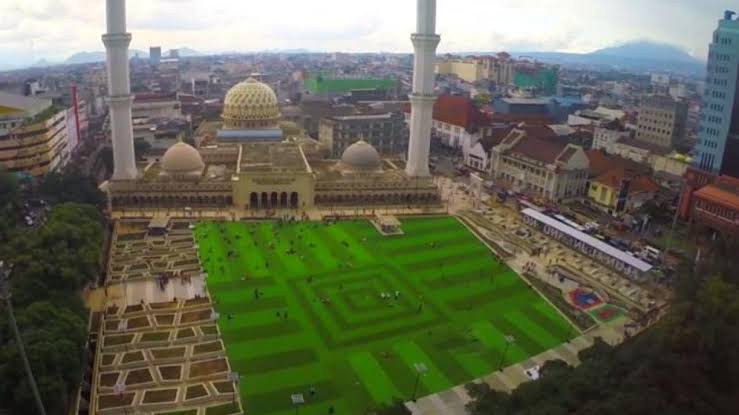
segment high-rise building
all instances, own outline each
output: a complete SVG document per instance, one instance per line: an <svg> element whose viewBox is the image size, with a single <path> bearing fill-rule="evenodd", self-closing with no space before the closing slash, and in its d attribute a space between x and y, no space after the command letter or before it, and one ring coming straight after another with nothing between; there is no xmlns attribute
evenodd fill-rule
<svg viewBox="0 0 739 415"><path fill-rule="evenodd" d="M70 147L68 141L67 109L53 105L50 99L0 93L0 162L8 171L20 173L27 173L35 177L40 177L63 166L69 160Z"/></svg>
<svg viewBox="0 0 739 415"><path fill-rule="evenodd" d="M681 140L685 137L686 124L688 111L688 106L686 102L680 100L676 100L667 95L651 95L643 99L639 113L636 137L639 141L649 144L655 145L667 149L671 149Z"/></svg>
<svg viewBox="0 0 739 415"><path fill-rule="evenodd" d="M739 19L734 18L735 12L727 11L718 25L709 48L707 71L699 138L696 148L696 167L712 174L727 174L739 178Z"/></svg>
<svg viewBox="0 0 739 415"><path fill-rule="evenodd" d="M157 46L158 47L150 47L149 54L150 63L153 65L158 65L161 60L161 56L162 51L161 47Z"/></svg>

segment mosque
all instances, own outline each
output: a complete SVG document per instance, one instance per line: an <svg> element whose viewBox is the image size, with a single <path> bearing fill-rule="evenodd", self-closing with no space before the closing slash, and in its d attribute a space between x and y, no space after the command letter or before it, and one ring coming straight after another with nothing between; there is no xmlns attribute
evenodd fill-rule
<svg viewBox="0 0 739 415"><path fill-rule="evenodd" d="M440 205L438 189L428 171L428 159L433 101L433 65L425 65L432 57L440 37L434 34L435 12L419 23L419 31L413 38L416 49L416 70L414 74L414 94L410 95L414 112L411 122L411 136L407 161L400 158L384 158L368 143L360 140L346 149L339 160L326 158L317 142L303 136L286 133L275 92L267 85L251 78L236 85L225 96L222 120L214 139L196 148L183 142L176 143L158 160L142 166L135 163L130 122L131 100L127 56L131 35L125 31L125 1L107 1L107 33L102 37L108 53L108 68L114 165L114 176L101 187L107 194L111 209L142 208L214 209L229 208L272 211L282 209L305 210L314 208L325 209L344 206L379 207L415 207ZM434 3L424 0L420 4Z"/></svg>

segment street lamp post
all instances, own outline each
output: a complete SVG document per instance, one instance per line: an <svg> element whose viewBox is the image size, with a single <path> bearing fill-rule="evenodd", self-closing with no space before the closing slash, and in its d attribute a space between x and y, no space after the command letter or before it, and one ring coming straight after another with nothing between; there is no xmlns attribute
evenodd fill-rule
<svg viewBox="0 0 739 415"><path fill-rule="evenodd" d="M500 371L505 360L506 355L511 345L515 342L515 338L511 335L506 335L505 337L506 345L501 357L498 367L498 371Z"/></svg>
<svg viewBox="0 0 739 415"><path fill-rule="evenodd" d="M420 377L428 371L428 369L425 364L421 363L417 363L413 365L416 372L416 376L413 393L412 396L412 401L415 402L420 381Z"/></svg>
<svg viewBox="0 0 739 415"><path fill-rule="evenodd" d="M0 260L0 299L4 299L7 307L10 324L13 329L17 346L22 359L29 383L31 387L37 407L38 411L41 415L46 415L42 400L26 354L24 345L17 325L12 306L9 277L11 270L11 266L6 264Z"/></svg>

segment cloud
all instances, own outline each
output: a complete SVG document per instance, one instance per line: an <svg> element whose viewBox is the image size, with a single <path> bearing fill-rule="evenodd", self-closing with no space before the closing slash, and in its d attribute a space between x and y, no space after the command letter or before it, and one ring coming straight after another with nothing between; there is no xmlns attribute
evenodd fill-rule
<svg viewBox="0 0 739 415"><path fill-rule="evenodd" d="M412 48L409 36L415 26L415 0L348 1L344 0L272 0L261 2L253 0L127 0L129 29L134 35L132 47L144 49L151 45L160 45L166 48L186 46L205 51L239 50L244 51L284 48L304 48L320 50L411 52ZM518 50L542 50L585 52L632 40L645 38L677 45L702 58L706 55L708 42L725 5L725 0L439 0L437 21L442 40L439 52ZM102 50L100 36L105 30L104 0L0 0L0 59L4 59L8 50L23 50L32 41L38 56L59 60L81 50Z"/></svg>

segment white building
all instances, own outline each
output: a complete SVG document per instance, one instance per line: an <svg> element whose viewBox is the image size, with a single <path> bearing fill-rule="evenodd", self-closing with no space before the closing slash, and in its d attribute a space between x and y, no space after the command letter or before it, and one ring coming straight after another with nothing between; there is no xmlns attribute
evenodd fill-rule
<svg viewBox="0 0 739 415"><path fill-rule="evenodd" d="M553 134L549 136L537 135L524 129L514 129L503 139L501 143L493 148L490 166L492 175L496 181L512 190L548 200L559 201L580 198L586 194L589 171L589 160L582 147L570 144L567 140Z"/></svg>
<svg viewBox="0 0 739 415"><path fill-rule="evenodd" d="M631 132L627 130L622 130L610 129L602 127L596 127L594 130L593 148L606 150L607 152L611 152L611 147L619 140L623 138L631 138Z"/></svg>
<svg viewBox="0 0 739 415"><path fill-rule="evenodd" d="M578 111L574 114L569 115L567 124L573 127L596 125L600 125L617 120L625 120L626 114L624 111L601 106L593 110L582 110Z"/></svg>

